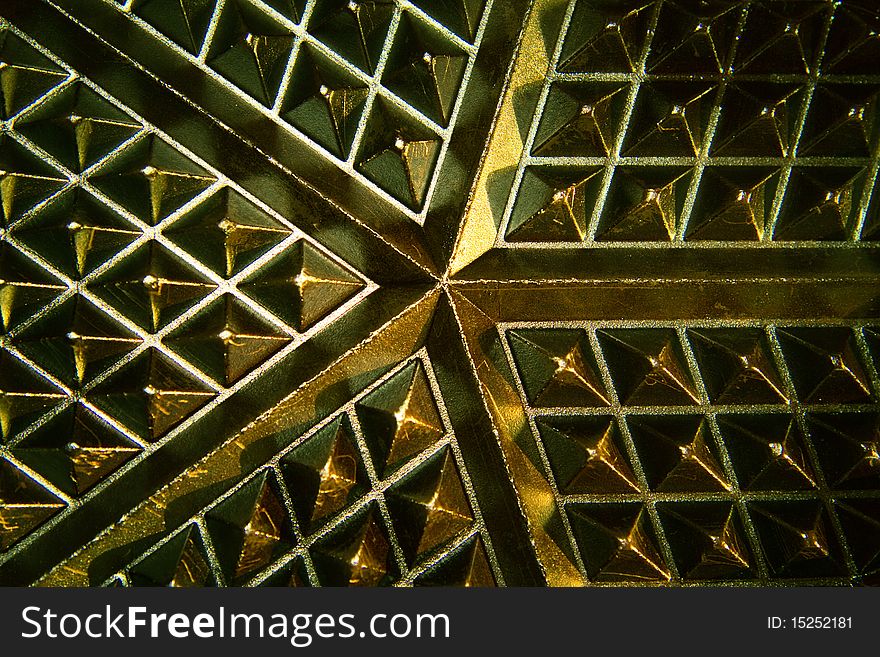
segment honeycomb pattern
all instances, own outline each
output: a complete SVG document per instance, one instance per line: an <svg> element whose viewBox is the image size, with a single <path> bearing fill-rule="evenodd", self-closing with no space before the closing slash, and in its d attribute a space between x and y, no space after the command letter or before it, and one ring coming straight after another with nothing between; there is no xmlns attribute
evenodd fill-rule
<svg viewBox="0 0 880 657"><path fill-rule="evenodd" d="M4 4L0 14L0 584L71 586L784 586L880 584L880 336L877 101L880 16L873 0L38 0Z"/></svg>

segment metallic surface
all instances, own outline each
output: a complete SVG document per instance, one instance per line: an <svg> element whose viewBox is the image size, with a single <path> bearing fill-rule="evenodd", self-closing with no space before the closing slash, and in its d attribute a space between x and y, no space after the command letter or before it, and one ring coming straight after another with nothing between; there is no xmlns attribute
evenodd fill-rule
<svg viewBox="0 0 880 657"><path fill-rule="evenodd" d="M0 0L0 583L11 585L337 585L858 585L880 583L880 204L877 199L880 14L873 0L369 0Z"/></svg>

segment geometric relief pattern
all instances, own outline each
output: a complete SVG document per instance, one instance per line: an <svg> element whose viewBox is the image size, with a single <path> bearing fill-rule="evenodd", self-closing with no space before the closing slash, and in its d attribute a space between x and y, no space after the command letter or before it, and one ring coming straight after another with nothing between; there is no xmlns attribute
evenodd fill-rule
<svg viewBox="0 0 880 657"><path fill-rule="evenodd" d="M575 328L515 326L504 329L542 470L554 493L558 510L554 537L590 583L751 581L765 583L787 578L826 583L871 580L871 573L853 556L878 549L872 535L845 531L843 524L852 499L857 507L880 494L880 469L876 379L867 374L871 358L862 346L863 330L846 326L807 327L782 325L728 326L620 326L601 324Z"/></svg>
<svg viewBox="0 0 880 657"><path fill-rule="evenodd" d="M880 585L880 253L878 11L871 0L504 0L7 0L0 9L0 585L99 586L773 586Z"/></svg>

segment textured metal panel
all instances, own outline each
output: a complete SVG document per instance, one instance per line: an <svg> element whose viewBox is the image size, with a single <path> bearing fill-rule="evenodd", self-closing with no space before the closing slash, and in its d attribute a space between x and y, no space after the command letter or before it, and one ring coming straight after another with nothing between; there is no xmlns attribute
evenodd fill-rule
<svg viewBox="0 0 880 657"><path fill-rule="evenodd" d="M880 570L880 261L877 193L880 14L871 0L741 1L685 0L4 0L0 5L0 583L62 585L840 585L877 583Z"/></svg>

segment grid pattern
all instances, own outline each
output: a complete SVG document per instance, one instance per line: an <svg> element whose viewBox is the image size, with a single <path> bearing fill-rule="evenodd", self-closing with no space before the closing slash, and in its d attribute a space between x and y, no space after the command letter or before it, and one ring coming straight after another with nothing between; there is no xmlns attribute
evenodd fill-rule
<svg viewBox="0 0 880 657"><path fill-rule="evenodd" d="M557 500L561 524L585 579L596 583L668 581L709 585L720 580L765 584L783 577L828 584L877 580L876 544L866 527L877 499L880 469L877 453L877 369L865 338L875 330L869 327L695 324L660 326L604 323L586 326L505 326L509 359L519 373L520 390L543 467Z"/></svg>
<svg viewBox="0 0 880 657"><path fill-rule="evenodd" d="M751 243L856 242L874 239L876 221L866 219L878 163L874 111L880 80L870 60L871 30L877 19L868 4L820 2L691 3L692 2L572 2L568 9L566 34L557 45L499 232L497 246L524 247L564 242L596 247L625 243L652 246L672 242L715 247Z"/></svg>

